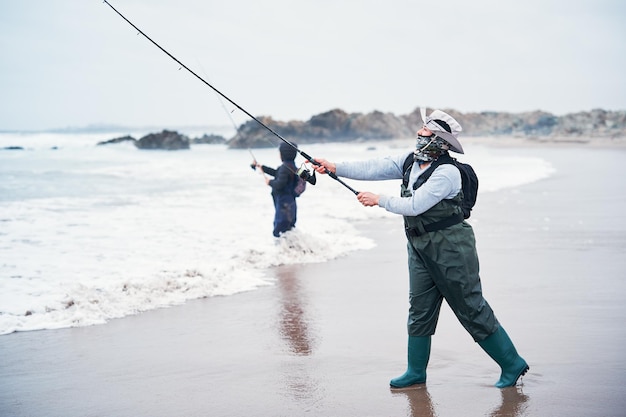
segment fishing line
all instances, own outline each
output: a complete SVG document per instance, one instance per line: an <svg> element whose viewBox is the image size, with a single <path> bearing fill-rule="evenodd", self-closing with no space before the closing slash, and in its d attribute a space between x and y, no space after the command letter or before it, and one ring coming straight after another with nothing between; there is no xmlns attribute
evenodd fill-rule
<svg viewBox="0 0 626 417"><path fill-rule="evenodd" d="M236 123L231 113L235 110L229 111L227 108L221 96L216 93L216 96L220 104L224 111L227 115L228 116L235 131L235 132L239 131ZM207 79L209 78L201 63L197 60L196 60L202 71Z"/></svg>
<svg viewBox="0 0 626 417"><path fill-rule="evenodd" d="M258 162L255 156L250 148L248 148L248 150L253 159L253 164L251 164L251 166L255 171L260 173L264 180L266 179L266 175L264 171L259 167Z"/></svg>
<svg viewBox="0 0 626 417"><path fill-rule="evenodd" d="M292 143L265 124L227 96L205 80L166 50L157 43L123 15L106 0L103 0L111 9L130 25L149 41L182 67L203 83L210 88L268 131L293 148L303 157L309 161L314 165L321 166L315 159L299 149ZM342 180L334 173L325 168L325 172L332 178L337 181L356 195L360 193L351 187ZM302 175L309 175L303 178L310 182L310 178L316 178L308 173L305 169Z"/></svg>

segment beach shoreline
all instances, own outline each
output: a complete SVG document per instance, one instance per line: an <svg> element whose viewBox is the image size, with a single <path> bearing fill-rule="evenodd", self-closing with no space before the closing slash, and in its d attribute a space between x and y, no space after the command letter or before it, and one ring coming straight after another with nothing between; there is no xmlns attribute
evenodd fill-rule
<svg viewBox="0 0 626 417"><path fill-rule="evenodd" d="M587 147L592 148L600 148L604 149L611 148L622 148L626 147L626 138L620 137L594 137L594 138L574 136L542 136L532 137L492 136L490 137L466 137L464 142L468 144L478 144L496 147L531 147L536 146L551 147L574 148L578 147L583 148Z"/></svg>
<svg viewBox="0 0 626 417"><path fill-rule="evenodd" d="M408 290L405 241L401 217L354 224L377 244L375 248L354 252L329 262L275 267L268 271L275 279L275 285L226 297L212 297L120 319L98 326L16 333L0 336L0 416L45 416L291 416L295 415L338 416L621 416L626 405L621 388L626 380L626 361L622 353L626 335L622 327L626 314L623 304L626 236L626 198L621 191L625 181L618 174L625 153L620 149L595 149L590 153L578 147L549 148L540 155L555 165L556 173L545 180L480 196L470 222L476 232L484 294L531 369L519 386L501 390L492 387L500 374L496 364L475 344L444 304L433 344L427 384L406 390L390 390L388 380L403 373L406 366L406 318ZM535 155L536 147L494 147L494 152Z"/></svg>

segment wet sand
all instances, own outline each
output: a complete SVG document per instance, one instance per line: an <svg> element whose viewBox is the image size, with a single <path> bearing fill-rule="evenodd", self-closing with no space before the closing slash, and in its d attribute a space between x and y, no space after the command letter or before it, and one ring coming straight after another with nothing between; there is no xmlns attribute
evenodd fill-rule
<svg viewBox="0 0 626 417"><path fill-rule="evenodd" d="M626 358L624 354L626 307L626 181L621 168L626 156L626 149L544 148L538 153L552 162L558 171L549 179L502 192L481 194L471 220L477 236L484 294L531 369L518 386L501 390L492 386L500 375L497 365L475 344L444 304L433 344L427 384L406 390L390 390L388 380L404 372L406 364L406 321L408 283L405 246L401 218L357 225L377 242L377 247L325 263L275 268L276 285L233 296L205 299L114 321L105 325L50 331L29 332L0 336L0 416L81 416L525 416L626 416ZM538 147L510 147L494 151L536 156Z"/></svg>

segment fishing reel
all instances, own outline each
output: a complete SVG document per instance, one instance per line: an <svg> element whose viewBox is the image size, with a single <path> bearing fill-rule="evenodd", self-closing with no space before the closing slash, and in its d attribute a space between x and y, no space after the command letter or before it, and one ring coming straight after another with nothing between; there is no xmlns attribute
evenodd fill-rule
<svg viewBox="0 0 626 417"><path fill-rule="evenodd" d="M316 181L315 170L311 169L310 172L305 163L304 162L296 172L297 176L303 179L312 185L316 185Z"/></svg>

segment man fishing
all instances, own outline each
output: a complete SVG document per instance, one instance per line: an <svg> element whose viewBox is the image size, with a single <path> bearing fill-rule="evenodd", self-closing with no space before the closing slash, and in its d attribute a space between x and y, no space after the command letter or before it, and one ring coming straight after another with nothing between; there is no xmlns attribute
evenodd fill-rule
<svg viewBox="0 0 626 417"><path fill-rule="evenodd" d="M416 150L401 155L361 162L332 163L324 159L316 159L315 170L321 174L327 173L358 180L377 180L404 179L399 197L375 194L370 192L357 192L358 201L366 207L377 206L404 217L409 261L409 272L408 357L408 367L404 374L389 381L392 388L402 388L426 382L426 371L431 349L431 337L435 331L442 302L444 298L460 322L478 344L501 368L501 375L495 386L501 388L515 385L518 379L528 371L529 367L526 362L517 352L515 347L482 294L478 260L473 229L464 219L461 204L463 197L461 172L448 152L465 153L457 137L463 129L456 120L443 111L435 110L427 117L423 114L424 125L417 133ZM421 178L430 175L425 181Z"/></svg>
<svg viewBox="0 0 626 417"><path fill-rule="evenodd" d="M310 157L199 76L149 37L113 7L107 0L103 1L142 35L202 82L284 142L280 147L283 164L276 170L262 166L263 171L276 177L266 182L271 186L276 211L273 234L277 236L295 226L296 220L295 186L296 172L294 160L297 152L314 163L316 172L328 175L353 192L365 207L378 206L404 217L406 229L410 279L408 331L408 366L405 374L391 380L390 386L400 388L426 382L426 369L430 355L431 337L435 331L441 305L444 297L460 322L476 341L503 369L500 378L495 385L500 388L515 385L518 379L528 371L529 367L524 359L519 356L511 340L496 318L491 308L482 295L474 233L462 214L463 185L460 171L451 159L448 151L464 153L458 137L462 129L458 122L444 111L434 110L429 117L422 116L425 125L418 131L416 149L412 154L413 162L404 170L404 163L411 153L364 162L346 162L335 164L323 159L315 159ZM404 179L400 198L396 197L356 191L341 180L339 176L361 180ZM314 184L314 176L306 180ZM428 174L428 179L420 182Z"/></svg>
<svg viewBox="0 0 626 417"><path fill-rule="evenodd" d="M273 200L275 209L275 213L273 225L273 236L278 237L283 233L295 227L297 216L297 211L296 196L294 190L298 178L296 174L295 158L297 154L297 145L294 143L289 144L285 142L280 144L279 149L282 164L276 169L264 165L258 164L255 160L251 166L254 169L260 169L265 173L274 177L273 179L265 177L266 184L273 188L271 193Z"/></svg>

